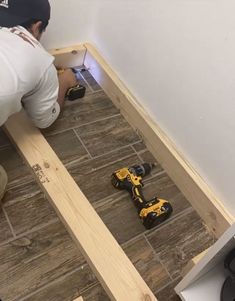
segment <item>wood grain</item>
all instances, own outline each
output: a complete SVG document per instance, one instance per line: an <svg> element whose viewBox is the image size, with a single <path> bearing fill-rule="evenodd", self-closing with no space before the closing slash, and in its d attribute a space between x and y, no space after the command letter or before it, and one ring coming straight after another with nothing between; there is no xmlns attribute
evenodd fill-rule
<svg viewBox="0 0 235 301"><path fill-rule="evenodd" d="M76 247L62 224L58 222L47 227L0 247L0 256L1 260L0 269L0 295L3 300L12 301L20 300L21 298L58 278L84 263L84 259Z"/></svg>
<svg viewBox="0 0 235 301"><path fill-rule="evenodd" d="M90 124L79 127L76 131L88 149L92 156L98 156L111 151L116 148L120 148L126 145L135 143L140 140L139 136L136 134L123 117L119 115L114 117L107 120L98 121L93 124Z"/></svg>
<svg viewBox="0 0 235 301"><path fill-rule="evenodd" d="M109 298L104 290L100 284L95 285L97 286L92 287L84 292L82 293L84 301L110 301L110 298Z"/></svg>
<svg viewBox="0 0 235 301"><path fill-rule="evenodd" d="M70 301L79 296L86 290L98 283L98 282L94 275L87 264L85 264L78 269L71 273L63 275L60 279L46 287L42 290L25 299L25 301L40 301L44 300L49 301Z"/></svg>
<svg viewBox="0 0 235 301"><path fill-rule="evenodd" d="M144 236L141 236L136 239L129 242L124 246L124 250L127 255L130 259L136 268L149 286L153 292L155 292L166 285L171 282L171 280L164 266L161 264L157 255L153 250L150 245L145 239Z"/></svg>
<svg viewBox="0 0 235 301"><path fill-rule="evenodd" d="M192 211L191 213L184 215L177 219L156 230L148 235L147 234L147 238L154 249L158 255L161 261L165 266L173 279L180 277L182 268L184 268L189 260L199 253L206 249L214 243L214 241L203 224L196 212Z"/></svg>
<svg viewBox="0 0 235 301"><path fill-rule="evenodd" d="M41 191L39 186L36 181L32 181L27 183L26 183L23 185L15 186L13 185L12 184L10 188L9 186L4 197L3 204L4 207L11 206L20 201L24 201L30 198L35 197L41 194Z"/></svg>
<svg viewBox="0 0 235 301"><path fill-rule="evenodd" d="M174 289L179 282L181 280L179 279L172 282L161 290L156 294L158 299L161 301L179 301L181 300L179 296L178 297L174 290Z"/></svg>
<svg viewBox="0 0 235 301"><path fill-rule="evenodd" d="M34 128L24 114L20 113L9 119L5 126L8 133L11 137L34 172L42 188L58 214L66 226L77 245L80 249L96 275L112 300L118 301L122 301L126 298L133 300L157 300L153 294L120 247L103 223L71 177L70 175L38 130ZM21 124L20 128L17 124Z"/></svg>
<svg viewBox="0 0 235 301"><path fill-rule="evenodd" d="M118 109L117 109L103 91L101 91L91 95L89 94L84 97L84 98L74 102L71 102L67 105L64 108L56 122L49 128L42 132L46 134L51 133L55 133L63 131L77 127L85 124L94 122L101 119L107 118L119 113Z"/></svg>
<svg viewBox="0 0 235 301"><path fill-rule="evenodd" d="M25 232L34 230L34 228L38 228L51 221L56 220L57 216L54 210L49 203L44 197L42 193L35 196L27 198L24 200L13 204L9 206L5 206L5 209L8 215L10 221L16 234L17 235L21 234Z"/></svg>
<svg viewBox="0 0 235 301"><path fill-rule="evenodd" d="M90 158L89 154L87 152L80 142L75 134L72 130L69 130L62 133L58 134L51 135L46 137L46 139L53 149L61 161L65 164L67 164L75 160L84 161Z"/></svg>
<svg viewBox="0 0 235 301"><path fill-rule="evenodd" d="M11 238L13 238L13 236L10 229L9 224L7 222L6 218L3 213L2 208L0 204L0 244L2 244L6 241Z"/></svg>

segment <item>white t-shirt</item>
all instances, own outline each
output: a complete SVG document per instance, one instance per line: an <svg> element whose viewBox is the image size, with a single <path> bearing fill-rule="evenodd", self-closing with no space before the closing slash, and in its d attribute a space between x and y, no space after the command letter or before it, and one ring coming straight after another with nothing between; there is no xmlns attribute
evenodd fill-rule
<svg viewBox="0 0 235 301"><path fill-rule="evenodd" d="M5 123L8 117L24 108L29 116L37 127L41 128L45 128L51 125L57 118L60 112L60 108L57 102L59 87L57 73L56 69L53 64L54 59L28 31L22 27L18 26L13 28L0 28L0 126Z"/></svg>

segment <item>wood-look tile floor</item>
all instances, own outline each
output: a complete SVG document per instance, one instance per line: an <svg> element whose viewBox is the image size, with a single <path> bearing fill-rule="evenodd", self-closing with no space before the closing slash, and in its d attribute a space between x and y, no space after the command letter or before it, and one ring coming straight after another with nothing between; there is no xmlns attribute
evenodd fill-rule
<svg viewBox="0 0 235 301"><path fill-rule="evenodd" d="M48 141L103 220L142 276L160 301L171 301L179 300L174 291L174 287L181 278L181 270L191 258L210 246L213 242L213 238L203 224L199 217L179 190L159 164L145 180L145 192L147 199L157 195L170 201L175 209L172 217L163 224L147 232L138 218L137 213L127 193L114 190L110 182L110 175L118 168L144 162L154 162L155 160L136 133L128 124L89 73L81 72L81 81L88 88L84 99L66 103L66 107L57 122L43 133ZM81 254L77 249L59 219L34 180L29 171L1 129L0 130L0 164L4 166L9 175L9 185L0 212L0 297L2 301L71 301L81 294L85 301L108 301L109 299Z"/></svg>

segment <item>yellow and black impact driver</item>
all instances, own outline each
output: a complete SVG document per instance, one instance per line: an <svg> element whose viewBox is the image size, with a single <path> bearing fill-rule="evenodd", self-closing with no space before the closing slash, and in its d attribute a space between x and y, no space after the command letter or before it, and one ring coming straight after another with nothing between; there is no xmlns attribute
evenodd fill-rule
<svg viewBox="0 0 235 301"><path fill-rule="evenodd" d="M173 209L171 205L168 201L155 197L149 201L146 201L142 192L142 189L144 185L142 181L143 177L149 174L154 166L154 164L145 163L141 165L136 165L129 168L123 168L113 173L111 181L114 187L121 190L126 190L129 192L134 203L137 208L139 217L140 217L146 229L150 229L161 223L171 216Z"/></svg>

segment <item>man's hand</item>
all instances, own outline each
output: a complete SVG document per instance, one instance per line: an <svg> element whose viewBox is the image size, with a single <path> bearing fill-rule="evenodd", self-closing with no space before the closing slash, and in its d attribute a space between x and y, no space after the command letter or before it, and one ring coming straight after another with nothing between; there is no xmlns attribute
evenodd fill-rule
<svg viewBox="0 0 235 301"><path fill-rule="evenodd" d="M78 85L78 82L75 75L71 69L67 69L62 72L58 74L59 84L59 91L58 102L61 108L63 107L66 94L67 90Z"/></svg>
<svg viewBox="0 0 235 301"><path fill-rule="evenodd" d="M75 75L71 69L66 69L66 70L59 74L59 82L64 82L62 83L66 85L68 89L73 87L77 85L78 83L78 82Z"/></svg>

